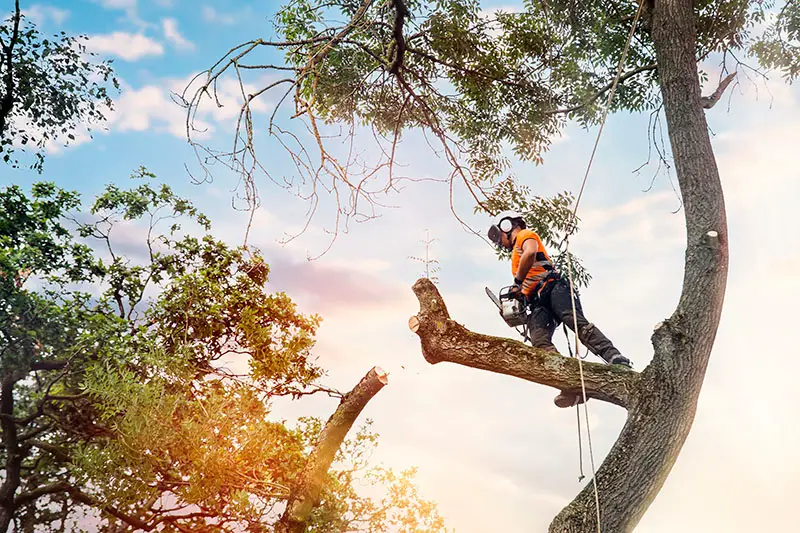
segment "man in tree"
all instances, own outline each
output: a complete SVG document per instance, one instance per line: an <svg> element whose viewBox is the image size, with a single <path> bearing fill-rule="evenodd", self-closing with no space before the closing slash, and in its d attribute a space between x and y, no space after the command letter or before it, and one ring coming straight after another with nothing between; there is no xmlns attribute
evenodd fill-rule
<svg viewBox="0 0 800 533"><path fill-rule="evenodd" d="M528 323L530 340L534 347L557 352L552 342L553 332L561 321L575 332L581 341L590 351L610 364L618 364L631 368L631 362L616 349L611 341L593 324L584 317L578 295L571 290L568 282L555 270L541 239L534 231L527 228L523 215L514 211L502 214L497 224L489 227L488 236L498 247L511 252L511 263L514 280L511 293L525 299L531 309ZM567 408L582 402L583 398L579 392L561 391L554 401L558 407Z"/></svg>
<svg viewBox="0 0 800 533"><path fill-rule="evenodd" d="M550 533L632 532L664 484L691 429L723 306L729 262L727 219L723 191L705 114L718 102L747 56L791 82L800 76L800 2L658 0L585 2L566 1L528 2L513 12L496 11L478 0L361 2L292 0L276 16L279 38L269 43L259 36L227 51L207 72L208 77L184 100L191 116L224 76L239 80L246 95L231 150L203 150L225 163L232 159L242 169L244 186L255 188L255 171L267 171L267 165L259 165L254 135L243 140L242 131L254 131L253 99L275 89L274 101L288 105L286 114L273 109L266 130L287 148L315 203L322 183L348 201L339 204L336 220L344 224L371 200L370 191L392 191L393 168L402 135L413 129L438 142L435 148L451 164L450 191L462 182L482 212L498 196L497 181L509 168L510 157L541 164L545 153L569 122L588 127L604 124L607 113L651 113L654 129L666 124L669 142L654 143L661 162L674 171L685 217L686 248L681 295L674 313L657 325L652 335L653 355L641 373L617 365L579 364L547 351L469 331L451 317L435 285L422 278L413 287L421 306L408 325L420 338L423 356L429 363L449 362L507 375L563 390L585 389L590 396L626 408L629 417L594 478L551 522ZM383 156L374 164L355 169L353 158L337 161L333 150L326 150L327 125L350 142L363 125L371 125ZM288 64L251 69L242 58L266 48L283 52ZM241 75L263 76L266 70L278 80L251 92ZM701 89L710 67L720 73L717 88L705 96ZM561 221L557 215L542 213L545 223L537 228L546 242L546 224ZM297 131L313 132L314 138L299 149ZM283 115L297 121L296 131L276 123Z"/></svg>

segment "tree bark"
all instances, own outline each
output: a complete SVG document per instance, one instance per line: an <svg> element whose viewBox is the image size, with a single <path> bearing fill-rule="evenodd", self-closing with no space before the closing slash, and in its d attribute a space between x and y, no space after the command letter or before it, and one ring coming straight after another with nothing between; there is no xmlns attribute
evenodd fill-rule
<svg viewBox="0 0 800 533"><path fill-rule="evenodd" d="M18 441L18 435L16 425L13 418L14 404L13 391L16 380L8 370L0 382L0 427L2 431L2 444L5 450L5 477L0 488L0 533L6 532L12 520L15 509L14 501L16 492L20 484L20 477L23 454Z"/></svg>
<svg viewBox="0 0 800 533"><path fill-rule="evenodd" d="M14 49L17 43L19 36L19 29L21 18L21 13L19 0L15 0L13 20L13 28L10 36L8 46L3 43L2 48L3 55L2 60L5 64L6 75L3 81L4 87L4 93L2 99L0 99L0 139L5 139L8 118L11 114L15 100L14 57Z"/></svg>
<svg viewBox="0 0 800 533"><path fill-rule="evenodd" d="M577 392L581 390L580 374L577 360L544 350L531 347L519 341L479 334L468 330L451 319L444 302L434 284L428 278L422 278L414 284L413 289L420 303L420 313L409 320L409 327L421 338L423 357L432 364L444 361L513 376L560 390ZM624 367L586 362L582 366L587 397L599 399L625 407L631 402L639 380L639 374Z"/></svg>
<svg viewBox="0 0 800 533"><path fill-rule="evenodd" d="M375 366L361 380L354 388L343 397L340 404L328 420L319 437L318 441L297 481L293 485L284 513L275 527L275 533L301 533L305 531L308 519L313 509L318 503L324 484L325 477L342 442L358 416L367 404L388 382L387 373Z"/></svg>
<svg viewBox="0 0 800 533"><path fill-rule="evenodd" d="M598 525L593 488L590 483L554 520L548 529L552 533L625 533L633 530L663 485L689 433L722 309L728 266L727 229L723 195L703 109L696 64L693 2L689 0L655 0L652 13L652 32L669 135L684 205L687 239L683 288L679 304L672 316L657 327L652 337L654 356L650 365L639 375L619 385L593 373L593 366L587 365L596 392L620 399L628 409L628 417L619 437L596 474L600 506L600 521ZM450 321L440 320L432 326L420 324L417 330L422 342L423 353L428 361L448 360L487 370L515 375L551 386L562 386L566 378L548 366L543 356L526 357L524 350L511 341L500 341L470 333ZM445 337L451 354L454 350L463 353L458 358L440 355L431 345L440 346L437 337ZM480 340L483 349L494 352L493 356L471 353L472 360L464 356L479 347ZM518 368L537 367L535 379L524 375ZM433 304L420 299L422 309Z"/></svg>
<svg viewBox="0 0 800 533"><path fill-rule="evenodd" d="M692 0L656 0L653 8L652 33L668 130L684 207L687 241L682 294L677 308L671 317L657 327L652 337L655 357L643 372L639 388L620 436L597 474L601 511L600 529L604 532L631 532L663 485L687 437L695 416L696 407L719 322L724 296L728 268L727 227L723 194L703 109L695 53L696 41L694 7ZM597 531L591 487L587 487L556 518L550 528L551 533L565 533Z"/></svg>

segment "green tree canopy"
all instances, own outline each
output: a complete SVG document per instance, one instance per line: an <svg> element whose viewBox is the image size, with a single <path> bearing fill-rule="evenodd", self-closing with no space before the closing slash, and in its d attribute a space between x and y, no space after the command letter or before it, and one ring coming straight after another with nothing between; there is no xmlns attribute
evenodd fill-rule
<svg viewBox="0 0 800 533"><path fill-rule="evenodd" d="M369 217L398 179L396 166L403 162L399 145L405 131L423 132L433 151L453 167L446 180L463 185L483 211L494 213L497 181L508 175L510 158L541 163L551 143L570 122L588 127L598 124L638 7L638 2L525 1L518 9L485 9L478 0L321 2L292 0L282 6L275 17L276 40L261 38L241 43L222 56L183 96L191 118L227 75L242 82L244 99L232 149L219 151L194 140L204 157L214 157L245 176L250 187L262 172L316 204L322 191L334 191L339 205L338 230L351 218ZM714 66L722 78L739 69L775 68L791 82L800 69L800 9L795 1L782 4L751 0L707 0L692 5L696 23L695 60L702 69ZM640 15L609 111L650 112L656 118L663 108L652 28L653 1L643 0ZM255 147L272 139L285 149L296 177L278 180L272 165ZM268 97L277 104L263 125L250 108L252 100ZM252 72L273 74L268 85L254 87ZM377 145L378 159L361 157L367 142Z"/></svg>
<svg viewBox="0 0 800 533"><path fill-rule="evenodd" d="M154 186L151 174L142 169L135 174L141 183L128 190L109 185L84 213L78 195L46 183L35 184L29 194L16 185L0 190L0 358L2 442L0 457L6 467L0 490L0 532L14 524L17 530L95 530L103 524L162 531L269 531L319 435L321 421L311 418L292 428L270 417L272 401L281 396L299 397L319 391L342 395L319 384L324 372L310 354L319 317L300 314L287 294L268 292L269 267L257 251L231 247L212 236L208 219L166 185ZM375 435L364 429L341 447L335 468L330 471L321 502L310 519L319 531L361 531L399 527L405 531L442 531L444 527L434 507L417 496L409 472L397 476L388 469L369 469L365 459L377 440ZM360 475L385 488L385 496L362 497L355 489Z"/></svg>

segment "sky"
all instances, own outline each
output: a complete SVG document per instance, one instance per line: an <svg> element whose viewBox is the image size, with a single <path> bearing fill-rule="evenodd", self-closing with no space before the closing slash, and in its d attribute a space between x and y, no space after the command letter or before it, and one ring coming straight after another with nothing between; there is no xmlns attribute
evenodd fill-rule
<svg viewBox="0 0 800 533"><path fill-rule="evenodd" d="M473 331L515 338L482 290L509 284L510 270L484 241L464 230L448 209L448 187L433 181L408 182L376 219L351 226L320 259L306 260L325 251L334 214L324 201L306 233L286 244L280 243L305 225L308 204L263 178L258 183L262 204L254 216L248 243L261 248L272 267L272 288L289 292L303 311L323 316L314 353L329 371L328 384L347 391L375 364L390 372L390 383L364 410L382 437L373 459L398 469L416 464L421 495L437 502L449 525L464 533L545 531L552 517L580 490L575 411L558 409L551 402L557 391L521 380L448 364L429 365L423 360L418 341L406 325L419 306L410 288L425 267L409 257L425 254L426 230L440 268L438 285L453 318ZM800 473L798 407L792 392L799 369L794 301L800 294L800 209L800 171L795 154L800 125L800 87L784 85L778 75L761 82L743 72L727 97L707 114L726 198L730 237L730 270L723 314L692 431L663 489L636 529L637 533L789 531L799 530L793 482ZM187 170L198 171L197 161L185 138L184 113L169 96L241 41L274 36L271 20L278 3L169 0L77 0L23 4L23 9L46 32L86 33L90 49L113 60L123 90L105 127L67 147L51 146L43 175L0 167L0 185L48 179L91 197L109 182L125 185L134 169L143 164L210 215L215 234L235 245L243 241L248 214L232 208L238 178L220 171L210 183L195 184ZM580 208L581 230L570 244L594 277L582 294L583 309L640 371L650 361L652 328L673 312L680 292L685 241L680 199L673 188L674 174L653 177L653 167L634 172L648 157L648 116L620 115L609 118ZM541 196L579 188L596 131L569 126L540 166L516 162L512 170ZM398 158L407 177L442 179L449 169L418 134L405 136ZM589 412L596 464L600 464L625 421L623 409L590 401ZM222 85L224 108L205 107L201 114L207 142L223 147L230 143L236 110L233 87ZM276 416L329 415L336 401L315 397L279 409ZM477 230L487 228L489 219L472 214L469 198L461 190L454 201L459 215ZM268 145L262 155L278 176L292 171L286 154ZM263 122L273 100L265 99L255 116ZM368 155L374 148L363 135L357 142ZM487 9L514 5L486 4ZM560 332L556 344L565 351Z"/></svg>

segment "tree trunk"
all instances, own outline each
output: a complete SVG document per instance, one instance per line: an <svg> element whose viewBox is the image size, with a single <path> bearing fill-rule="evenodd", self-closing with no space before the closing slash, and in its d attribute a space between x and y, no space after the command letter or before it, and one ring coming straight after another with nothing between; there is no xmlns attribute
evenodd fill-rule
<svg viewBox="0 0 800 533"><path fill-rule="evenodd" d="M4 62L5 78L2 82L3 84L3 95L0 99L0 139L4 139L6 135L6 131L8 124L8 120L12 113L15 99L15 87L14 48L18 44L21 15L19 0L15 0L13 19L13 28L7 45L3 44L3 54L0 60Z"/></svg>
<svg viewBox="0 0 800 533"><path fill-rule="evenodd" d="M305 531L308 519L313 509L318 503L324 484L325 477L336 454L346 435L361 412L367 404L388 382L387 373L377 367L373 367L351 391L344 396L340 404L328 420L319 437L317 444L311 453L303 470L294 484L289 497L286 508L280 520L275 526L275 533L301 533Z"/></svg>
<svg viewBox="0 0 800 533"><path fill-rule="evenodd" d="M5 477L0 488L0 533L5 533L8 529L13 517L15 509L14 501L15 495L20 483L20 475L23 456L19 445L16 425L13 418L14 403L13 392L15 380L10 371L5 371L0 384L0 428L2 428L2 444L5 450Z"/></svg>
<svg viewBox="0 0 800 533"><path fill-rule="evenodd" d="M652 31L667 125L685 212L687 243L682 294L677 310L653 333L654 356L650 365L643 371L638 393L629 408L628 418L618 439L597 474L600 503L600 530L605 533L632 531L663 485L689 433L722 309L728 267L727 228L723 195L703 109L695 53L695 19L692 0L656 0L653 8ZM588 486L554 520L550 528L551 533L597 532L592 487Z"/></svg>

